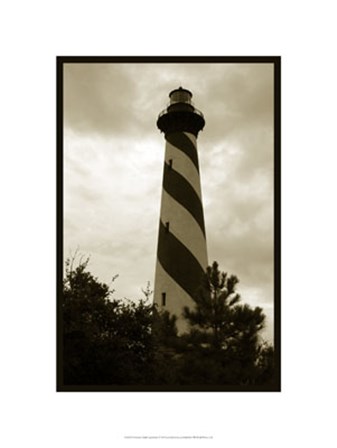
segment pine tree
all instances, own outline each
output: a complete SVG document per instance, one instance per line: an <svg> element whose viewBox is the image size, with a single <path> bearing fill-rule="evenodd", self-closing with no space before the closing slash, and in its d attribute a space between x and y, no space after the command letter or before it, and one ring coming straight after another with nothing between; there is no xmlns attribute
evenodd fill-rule
<svg viewBox="0 0 337 448"><path fill-rule="evenodd" d="M272 348L265 349L259 335L265 324L265 315L260 307L251 308L248 304L240 304L240 296L236 291L236 287L239 281L235 275L220 272L217 261L206 269L201 285L194 298L195 304L194 309L184 308L184 315L191 325L191 332L185 337L193 348L193 354L188 361L191 367L191 358L194 363L194 376L198 367L201 374L200 380L208 382L216 382L236 384L255 383L258 377L270 368L270 362L266 363L271 357ZM191 372L190 367L185 364L185 378ZM263 358L264 353L269 356Z"/></svg>

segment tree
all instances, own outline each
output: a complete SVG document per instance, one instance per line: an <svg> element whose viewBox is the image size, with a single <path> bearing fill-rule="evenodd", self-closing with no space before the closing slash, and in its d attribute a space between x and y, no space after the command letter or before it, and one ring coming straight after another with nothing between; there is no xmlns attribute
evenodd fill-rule
<svg viewBox="0 0 337 448"><path fill-rule="evenodd" d="M149 283L144 291L145 299L140 301L120 300L112 298L114 291L91 274L88 269L89 259L81 259L75 268L73 259L67 260L63 286L62 309L64 385L114 385L171 384L180 385L203 384L262 384L270 381L273 375L273 348L261 341L258 334L263 327L265 318L261 308L253 308L240 303L240 296L236 291L237 277L221 273L216 262L207 269L195 299L195 306L192 310L185 307L184 315L191 325L191 332L178 337L175 317L149 303L152 292Z"/></svg>
<svg viewBox="0 0 337 448"><path fill-rule="evenodd" d="M137 302L116 300L111 297L112 293L108 285L100 282L87 269L89 261L88 257L74 269L74 261L67 260L65 277L63 285L63 352L64 384L141 384L149 380L153 341L152 343L151 327L153 317L152 306L143 301Z"/></svg>
<svg viewBox="0 0 337 448"><path fill-rule="evenodd" d="M199 371L199 381L214 382L219 382L223 384L237 384L256 383L264 374L264 380L268 380L267 371L271 372L271 363L273 355L272 347L266 347L259 338L259 333L265 325L265 316L260 307L251 308L248 304L240 304L240 295L235 291L239 280L236 276L220 272L217 262L208 267L202 279L201 285L194 298L195 304L195 309L184 308L184 315L193 328L185 338L193 349L183 370L186 379L192 371L195 377Z"/></svg>

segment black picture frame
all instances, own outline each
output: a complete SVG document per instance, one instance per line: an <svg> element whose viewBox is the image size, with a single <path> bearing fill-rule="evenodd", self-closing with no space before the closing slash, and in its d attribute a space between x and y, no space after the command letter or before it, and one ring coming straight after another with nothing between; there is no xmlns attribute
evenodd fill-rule
<svg viewBox="0 0 337 448"><path fill-rule="evenodd" d="M57 239L56 243L57 263L56 281L57 297L56 311L57 325L57 380L56 391L61 392L91 391L96 392L157 392L242 392L253 391L258 392L265 391L276 392L281 391L281 56L147 56L57 56L56 61L56 102L57 106L56 139L57 196ZM237 63L269 63L274 65L274 336L275 366L276 374L274 383L264 386L244 385L240 386L216 385L185 386L131 385L66 385L63 381L63 340L62 331L63 327L62 318L62 292L64 264L63 241L64 231L63 222L64 218L63 207L64 196L63 181L64 148L63 143L64 95L63 70L64 64L72 64L81 63L135 63L139 64L154 63L162 64L171 63L210 63L214 64Z"/></svg>

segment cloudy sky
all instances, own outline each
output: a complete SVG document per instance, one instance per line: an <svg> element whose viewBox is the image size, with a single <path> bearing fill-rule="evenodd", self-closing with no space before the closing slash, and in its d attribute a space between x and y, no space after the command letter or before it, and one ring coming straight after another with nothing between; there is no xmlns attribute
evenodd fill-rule
<svg viewBox="0 0 337 448"><path fill-rule="evenodd" d="M207 124L198 137L198 147L209 261L218 261L221 270L238 276L240 280L238 289L244 302L261 306L269 318L265 336L270 339L273 332L272 314L273 310L273 64L216 63L190 64L138 63L66 63L64 69L64 255L68 257L78 249L80 253L90 255L90 271L102 281L110 284L113 275L120 274L114 284L115 297L137 299L144 297L141 291L149 280L153 287L158 232L165 139L156 126L157 115L167 105L169 91L182 85L192 91L195 106L203 112Z"/></svg>

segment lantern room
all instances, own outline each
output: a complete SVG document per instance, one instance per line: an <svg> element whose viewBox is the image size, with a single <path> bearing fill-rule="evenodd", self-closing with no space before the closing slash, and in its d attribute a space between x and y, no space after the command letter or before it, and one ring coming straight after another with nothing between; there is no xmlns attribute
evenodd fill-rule
<svg viewBox="0 0 337 448"><path fill-rule="evenodd" d="M192 93L188 90L181 87L170 92L169 96L170 100L170 105L178 103L192 104Z"/></svg>

